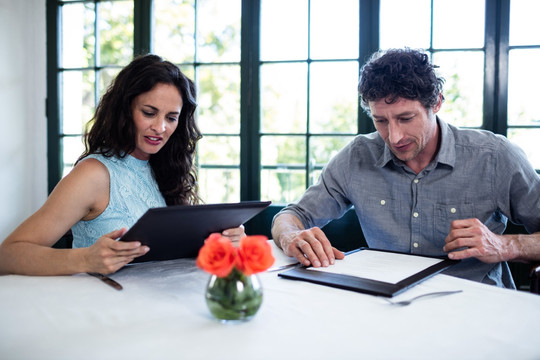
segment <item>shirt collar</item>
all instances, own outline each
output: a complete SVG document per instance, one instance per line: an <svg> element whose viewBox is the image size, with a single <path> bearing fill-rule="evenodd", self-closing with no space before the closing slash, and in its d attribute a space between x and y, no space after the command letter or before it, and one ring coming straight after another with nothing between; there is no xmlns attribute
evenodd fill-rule
<svg viewBox="0 0 540 360"><path fill-rule="evenodd" d="M438 153L435 159L435 162L448 165L454 168L456 158L455 137L452 129L450 126L437 116L437 121L439 126L441 137L441 145Z"/></svg>
<svg viewBox="0 0 540 360"><path fill-rule="evenodd" d="M437 116L436 118L440 131L441 142L439 150L434 162L436 163L445 164L454 167L456 157L455 146L455 138L452 130L449 125ZM392 161L398 166L402 166L405 164L394 155L384 142L384 150L375 165L382 168Z"/></svg>

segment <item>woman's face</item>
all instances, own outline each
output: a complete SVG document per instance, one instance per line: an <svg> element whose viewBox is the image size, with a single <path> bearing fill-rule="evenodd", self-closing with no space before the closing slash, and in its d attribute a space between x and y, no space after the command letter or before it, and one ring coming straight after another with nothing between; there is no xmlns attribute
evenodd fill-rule
<svg viewBox="0 0 540 360"><path fill-rule="evenodd" d="M132 105L132 113L134 122L136 129L136 149L130 154L139 160L149 160L151 154L155 154L165 145L178 126L179 117L183 105L182 98L178 90L174 85L161 83L155 86L150 91L141 94L134 99Z"/></svg>

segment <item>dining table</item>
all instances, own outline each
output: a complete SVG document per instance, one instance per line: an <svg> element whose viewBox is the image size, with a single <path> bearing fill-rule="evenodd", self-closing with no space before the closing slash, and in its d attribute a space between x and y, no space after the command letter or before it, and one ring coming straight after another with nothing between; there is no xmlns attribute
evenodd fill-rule
<svg viewBox="0 0 540 360"><path fill-rule="evenodd" d="M36 276L8 275L0 276L0 360L28 359L236 359L528 359L540 359L540 344L536 336L540 317L540 296L523 291L505 289L438 273L396 295L392 300L399 301L430 292L460 291L451 295L420 298L407 306L394 306L384 297L279 277L279 271L267 271L257 274L263 288L263 303L253 318L245 322L223 323L212 317L205 300L205 292L210 275L197 267L194 259L178 259L129 265L108 276L123 286L120 291L97 278L84 273L67 276ZM296 262L271 243L276 261L271 269Z"/></svg>

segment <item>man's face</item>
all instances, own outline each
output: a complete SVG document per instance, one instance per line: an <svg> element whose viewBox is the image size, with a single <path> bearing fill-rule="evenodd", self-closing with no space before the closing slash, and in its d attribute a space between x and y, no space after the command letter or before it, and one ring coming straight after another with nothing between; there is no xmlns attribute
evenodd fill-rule
<svg viewBox="0 0 540 360"><path fill-rule="evenodd" d="M385 99L368 102L371 112L375 127L382 138L395 156L409 165L416 164L416 166L410 166L414 169L420 167L419 171L428 164L436 153L438 144L438 132L435 114L440 109L441 101L432 108L428 110L418 101L399 98L394 103L390 104L386 103Z"/></svg>

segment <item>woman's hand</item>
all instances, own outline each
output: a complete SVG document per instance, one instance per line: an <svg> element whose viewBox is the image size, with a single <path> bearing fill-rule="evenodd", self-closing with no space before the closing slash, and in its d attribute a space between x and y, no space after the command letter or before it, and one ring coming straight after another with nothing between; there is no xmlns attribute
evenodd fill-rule
<svg viewBox="0 0 540 360"><path fill-rule="evenodd" d="M115 241L123 235L128 229L124 228L109 233L99 238L92 246L88 247L85 256L85 261L89 272L97 272L103 274L107 274L114 273L137 257L144 255L149 251L149 247L143 245L137 241Z"/></svg>
<svg viewBox="0 0 540 360"><path fill-rule="evenodd" d="M222 235L228 237L233 243L238 242L239 242L241 238L246 236L244 229L245 229L243 225L238 226L240 227L229 229L227 229L222 232Z"/></svg>

